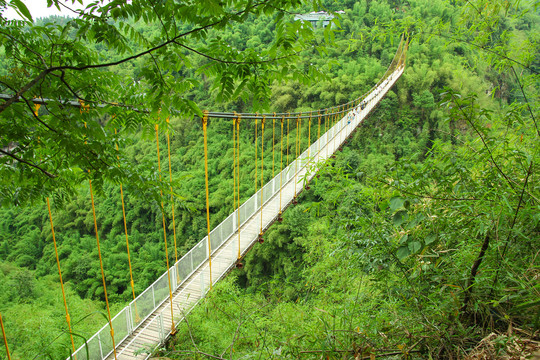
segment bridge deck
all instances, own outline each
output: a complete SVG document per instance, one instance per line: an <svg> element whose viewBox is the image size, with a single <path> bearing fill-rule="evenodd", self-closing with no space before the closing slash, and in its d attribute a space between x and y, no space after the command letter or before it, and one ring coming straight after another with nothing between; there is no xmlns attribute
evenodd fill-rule
<svg viewBox="0 0 540 360"><path fill-rule="evenodd" d="M210 277L210 263L208 259L199 266L176 290L172 295L172 307L175 324L181 321L184 317L198 302L210 288L210 282L215 283L236 265L239 244L242 255L257 241L261 225L261 213L259 209L240 227L240 245L238 238L238 231L233 231L232 235L227 238L213 254L211 258L211 269L212 273ZM262 216L263 229L269 227L278 216L279 212L287 207L293 201L295 194L302 190L302 180L306 177L310 180L315 175L314 171L308 174L308 169L317 161L325 160L335 152L356 127L372 110L402 74L403 67L396 70L382 86L375 90L367 96L368 104L364 110L356 109L350 112L321 138L329 139L328 134L332 133L332 137L323 145L320 140L315 143L322 145L317 145L310 154L310 159L298 161L298 173L286 182L282 184L281 191L277 191L272 197L263 204ZM146 319L138 324L131 331L117 346L116 359L125 360L142 360L147 359L160 343L164 342L170 334L173 328L171 316L171 308L169 296ZM83 351L77 351L77 359L87 359ZM114 353L110 353L104 358L109 359L115 359ZM89 355L89 359L101 359L105 357ZM171 276L173 282L178 281L176 276ZM103 338L98 343L101 350Z"/></svg>

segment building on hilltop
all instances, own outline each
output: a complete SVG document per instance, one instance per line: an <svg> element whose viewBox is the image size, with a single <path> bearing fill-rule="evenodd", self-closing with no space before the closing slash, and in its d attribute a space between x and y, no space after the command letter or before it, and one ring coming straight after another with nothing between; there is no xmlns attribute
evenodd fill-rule
<svg viewBox="0 0 540 360"><path fill-rule="evenodd" d="M334 14L330 14L324 11L317 12L312 12L308 14L296 14L293 20L300 20L304 22L310 22L313 27L317 27L317 24L321 21L323 27L326 27L335 16ZM344 14L344 11L341 10L334 13L338 14ZM332 23L332 28L334 25Z"/></svg>

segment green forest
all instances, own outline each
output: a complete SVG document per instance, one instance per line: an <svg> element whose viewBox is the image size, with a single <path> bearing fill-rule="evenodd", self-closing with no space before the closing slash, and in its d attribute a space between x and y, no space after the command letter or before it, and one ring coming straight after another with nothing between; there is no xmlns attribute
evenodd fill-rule
<svg viewBox="0 0 540 360"><path fill-rule="evenodd" d="M251 358L350 359L520 359L540 355L540 181L539 176L540 2L512 0L383 0L309 1L292 0L116 1L92 4L65 17L32 18L26 0L0 0L0 310L11 359L67 359L71 349L50 218L54 221L55 241L76 347L108 321L92 207L94 203L110 312L114 315L166 271L161 203L166 217L169 262L176 261L207 234L203 127L200 118L204 111L279 113L317 111L361 98L385 74L403 35L409 42L404 74L334 158L320 164L318 174L283 215L283 221L274 223L243 259L243 265L218 283L178 327L178 332L153 355L160 359L230 359ZM231 119L211 119L208 128L208 155L210 227L220 224L233 210L234 127ZM270 180L298 151L294 139L299 138L302 151L315 139L317 122L314 118L310 127L303 120L301 128L267 122L264 137L264 181ZM254 159L261 154L261 133L255 141L256 122L242 119L240 135L240 203L253 195L259 180ZM316 11L338 12L329 26L294 21L294 15ZM123 193L134 289L131 285L120 186ZM7 6L16 9L24 20L9 20L2 15ZM70 7L75 1L48 0L49 6ZM4 341L0 342L0 359L8 359ZM328 128L334 119L323 117L321 128ZM162 174L158 171L157 126ZM50 99L37 109L34 99ZM278 139L291 139L278 148Z"/></svg>

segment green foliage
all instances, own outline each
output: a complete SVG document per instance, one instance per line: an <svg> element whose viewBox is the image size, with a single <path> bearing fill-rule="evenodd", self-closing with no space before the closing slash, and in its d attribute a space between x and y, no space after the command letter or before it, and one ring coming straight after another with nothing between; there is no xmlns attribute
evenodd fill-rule
<svg viewBox="0 0 540 360"><path fill-rule="evenodd" d="M460 357L476 346L477 341L491 332L506 332L511 325L527 329L532 334L538 327L537 247L540 234L538 211L538 126L537 122L538 76L538 42L523 32L533 8L514 2L450 4L434 1L409 2L406 23L415 20L421 42L410 49L409 64L394 97L389 96L334 161L328 163L311 184L312 189L303 193L299 204L284 214L284 221L267 231L263 245L256 245L247 256L237 282L225 282L188 318L194 338L185 327L164 356L179 358L203 356L227 356L233 347L235 356L336 356L366 356L380 349L395 349L394 355L426 357ZM498 356L513 354L506 335L493 340ZM384 12L384 6L358 3L354 11L360 14ZM233 321L216 333L203 327ZM260 313L262 292L271 309ZM359 304L353 295L358 283L365 284L356 293L364 295ZM279 100L289 90L279 85ZM294 321L294 333L287 332L289 322ZM262 347L252 345L259 339L265 339ZM407 344L399 344L401 331ZM342 310L350 305L358 312ZM363 20L374 26L374 18ZM443 39L453 39L454 43L445 44ZM515 51L525 46L524 55ZM329 327L338 332L324 333ZM236 284L247 288L240 292Z"/></svg>
<svg viewBox="0 0 540 360"><path fill-rule="evenodd" d="M33 357L36 347L61 358L68 347L47 210L39 199L54 192L53 213L61 263L76 331L89 336L104 317L86 315L102 308L102 294L88 190L77 185L91 176L99 191L96 210L110 298L119 309L131 296L118 182L124 183L127 221L137 294L165 270L159 191L164 190L165 209L175 208L179 257L205 235L204 165L200 122L189 119L201 109L256 111L269 102L271 111L302 111L327 107L363 94L380 78L397 45L395 34L406 29L413 33L405 73L336 158L325 164L296 207L291 207L244 259L245 267L218 285L188 318L164 356L196 358L209 354L222 357L265 356L365 357L390 352L400 357L460 357L488 332L506 330L510 322L525 330L538 328L537 252L539 233L538 198L538 74L538 14L530 6L512 2L458 2L416 1L362 1L328 5L333 10L345 10L336 33L291 22L287 12L297 2L275 1L255 5L247 1L197 4L159 3L151 13L147 3L92 7L79 19L57 19L59 26L42 19L34 25L8 22L0 33L2 91L13 94L45 70L47 82L26 91L22 102L9 105L0 115L2 149L16 140L21 159L59 171L59 178L43 180L43 171L2 156L3 203L36 202L33 208L6 207L0 210L0 306L16 358ZM211 119L209 129L211 224L217 225L232 209L232 122ZM241 121L241 202L254 192L255 168L254 123ZM169 199L169 183L158 181L153 123L158 121L162 154L166 146L165 129L171 132L173 204ZM68 100L75 96L63 80L91 107L87 113L53 102L40 109L39 118L31 117L32 107L24 103L34 95ZM296 123L292 121L283 148L283 158L295 156ZM265 136L265 181L273 176L269 153L273 138L267 122ZM125 103L132 108L95 107L104 100ZM168 42L180 33L213 24L210 28ZM104 65L121 61L121 66L81 69L89 65ZM55 55L42 66L39 53ZM172 241L172 220L167 215L168 237ZM150 55L139 56L144 50L162 46ZM44 125L63 129L59 136ZM273 156L277 168L280 160L279 148ZM259 62L286 56L267 65ZM27 69L17 58L35 65ZM238 15L231 12L232 7L245 10ZM90 176L82 171L95 166ZM277 122L276 140L282 135ZM315 118L310 133L315 138ZM150 115L137 112L148 108Z"/></svg>
<svg viewBox="0 0 540 360"><path fill-rule="evenodd" d="M232 0L224 2L207 1L203 4L165 2L158 5L153 2L90 4L73 19L63 19L57 23L42 20L38 23L9 21L0 15L3 76L0 80L0 91L4 96L0 109L0 143L2 155L0 159L0 201L3 205L24 203L55 195L59 200L69 198L83 180L92 179L97 190L101 191L104 182L125 182L138 187L138 191L151 192L157 199L158 193L152 175L132 166L121 143L142 129L150 132L155 122L165 126L165 119L173 115L190 118L202 115L201 109L211 92L213 101L226 102L242 99L245 105L258 110L267 106L272 82L293 78L305 82L320 71L314 68L299 68L288 59L312 45L313 29L291 20L290 11L302 3L297 0L274 0L255 4L247 0ZM244 26L246 21L256 21L258 28L271 26L271 30L260 31L262 43L253 41L246 47L245 38L237 40L238 47L232 46L227 38ZM12 7L28 18L28 12L22 0L1 3ZM41 98L45 103L37 112L32 103L32 98ZM192 92L197 88L206 94L196 97ZM65 105L72 100L81 107ZM59 7L57 0L48 3ZM255 32L250 28L247 36Z"/></svg>

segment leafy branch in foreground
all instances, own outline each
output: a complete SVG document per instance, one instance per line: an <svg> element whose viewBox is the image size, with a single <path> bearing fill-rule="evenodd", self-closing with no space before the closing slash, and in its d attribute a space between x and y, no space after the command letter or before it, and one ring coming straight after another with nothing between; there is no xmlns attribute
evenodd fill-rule
<svg viewBox="0 0 540 360"><path fill-rule="evenodd" d="M285 78L305 78L304 69L298 68L290 61L313 41L313 28L294 22L288 12L302 4L300 0L267 0L255 2L244 0L230 0L206 6L186 3L145 1L121 3L113 2L103 5L91 4L74 19L65 19L63 24L9 21L1 16L0 47L3 66L0 70L0 92L4 95L0 103L0 144L4 156L0 156L0 203L24 203L60 190L69 194L83 178L92 177L98 189L103 181L124 182L139 175L148 180L152 170L127 167L121 146L116 151L115 144L141 127L150 127L156 122L165 129L168 116L194 117L202 112L189 93L202 83L195 79L195 69L204 79L211 78L220 101L227 102L240 98L257 108L267 106L269 89L273 81ZM255 50L248 47L236 48L220 37L219 30L236 23L243 23L257 16L266 16L277 30L275 37L267 41L263 50ZM22 15L26 13L23 0L2 5L15 7ZM39 110L32 105L32 98L49 99ZM64 103L77 98L81 103L80 107L71 107ZM123 69L130 64L137 69L126 77ZM153 186L139 182L133 185L149 191ZM65 4L55 0L51 4L58 7Z"/></svg>

